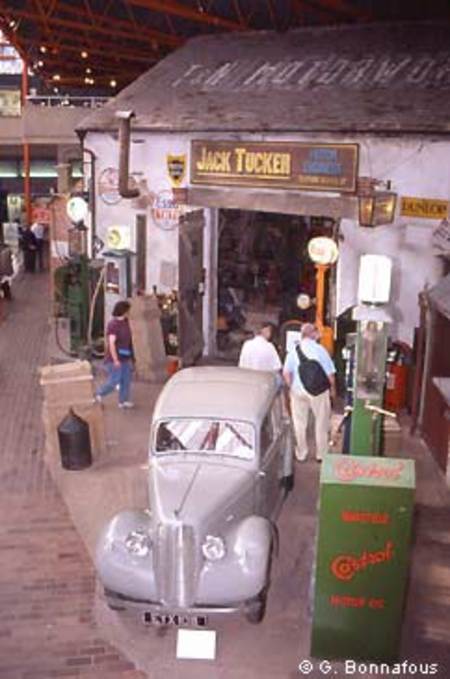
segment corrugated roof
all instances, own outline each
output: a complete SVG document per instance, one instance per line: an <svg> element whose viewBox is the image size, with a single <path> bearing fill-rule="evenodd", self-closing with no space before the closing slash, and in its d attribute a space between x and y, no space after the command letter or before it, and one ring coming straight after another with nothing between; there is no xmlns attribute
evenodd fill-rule
<svg viewBox="0 0 450 679"><path fill-rule="evenodd" d="M450 131L450 23L434 22L418 23L376 24L299 29L280 34L271 31L228 34L195 38L140 77L103 108L89 115L79 126L80 130L118 128L114 111L133 109L136 114L134 128L167 131L254 131L445 132Z"/></svg>

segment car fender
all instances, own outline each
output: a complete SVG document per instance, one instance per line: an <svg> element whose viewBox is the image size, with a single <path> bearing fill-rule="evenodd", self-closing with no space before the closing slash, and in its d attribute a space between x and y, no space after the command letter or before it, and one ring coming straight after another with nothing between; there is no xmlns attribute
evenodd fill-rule
<svg viewBox="0 0 450 679"><path fill-rule="evenodd" d="M252 515L242 520L235 528L232 536L232 545L233 551L240 562L242 567L255 581L260 583L260 590L266 585L268 574L273 537L273 528L271 522L262 516Z"/></svg>
<svg viewBox="0 0 450 679"><path fill-rule="evenodd" d="M118 513L106 524L97 541L95 556L95 564L101 579L109 573L112 553L115 552L115 559L130 561L130 557L125 552L124 544L127 537L132 531L142 531L147 532L150 536L151 530L150 516L148 512L140 510L126 510Z"/></svg>

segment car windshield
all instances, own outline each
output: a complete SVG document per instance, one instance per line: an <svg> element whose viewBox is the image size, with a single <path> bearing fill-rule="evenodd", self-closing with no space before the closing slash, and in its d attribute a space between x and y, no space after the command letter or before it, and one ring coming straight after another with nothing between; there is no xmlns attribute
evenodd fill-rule
<svg viewBox="0 0 450 679"><path fill-rule="evenodd" d="M157 428L155 449L156 453L171 453L181 451L185 452L227 455L248 460L252 459L254 455L254 444L255 440L254 429L251 424L239 421L204 419L177 419L173 418L159 423Z"/></svg>

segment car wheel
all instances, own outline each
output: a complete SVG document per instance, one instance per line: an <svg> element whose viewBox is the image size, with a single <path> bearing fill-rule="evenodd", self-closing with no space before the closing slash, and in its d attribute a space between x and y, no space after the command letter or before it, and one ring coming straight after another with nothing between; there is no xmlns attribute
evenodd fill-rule
<svg viewBox="0 0 450 679"><path fill-rule="evenodd" d="M261 623L265 615L266 610L267 594L267 588L265 588L258 596L253 599L246 602L245 609L245 616L248 622L253 624L257 624Z"/></svg>
<svg viewBox="0 0 450 679"><path fill-rule="evenodd" d="M122 605L117 595L111 590L104 588L104 593L105 601L109 609L115 611L122 611L126 610L126 606Z"/></svg>
<svg viewBox="0 0 450 679"><path fill-rule="evenodd" d="M294 474L291 474L291 475L283 477L281 480L281 484L282 488L286 490L286 492L289 492L293 490L294 486Z"/></svg>

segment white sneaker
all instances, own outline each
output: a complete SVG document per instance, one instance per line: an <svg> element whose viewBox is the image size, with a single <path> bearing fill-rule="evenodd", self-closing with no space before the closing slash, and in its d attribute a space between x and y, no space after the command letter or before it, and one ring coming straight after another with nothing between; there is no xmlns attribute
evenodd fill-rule
<svg viewBox="0 0 450 679"><path fill-rule="evenodd" d="M134 408L134 403L129 401L125 401L118 404L119 408L123 408L128 409Z"/></svg>
<svg viewBox="0 0 450 679"><path fill-rule="evenodd" d="M307 457L307 453L303 456L301 456L299 451L298 448L295 448L295 458L298 462L302 462L306 461Z"/></svg>

